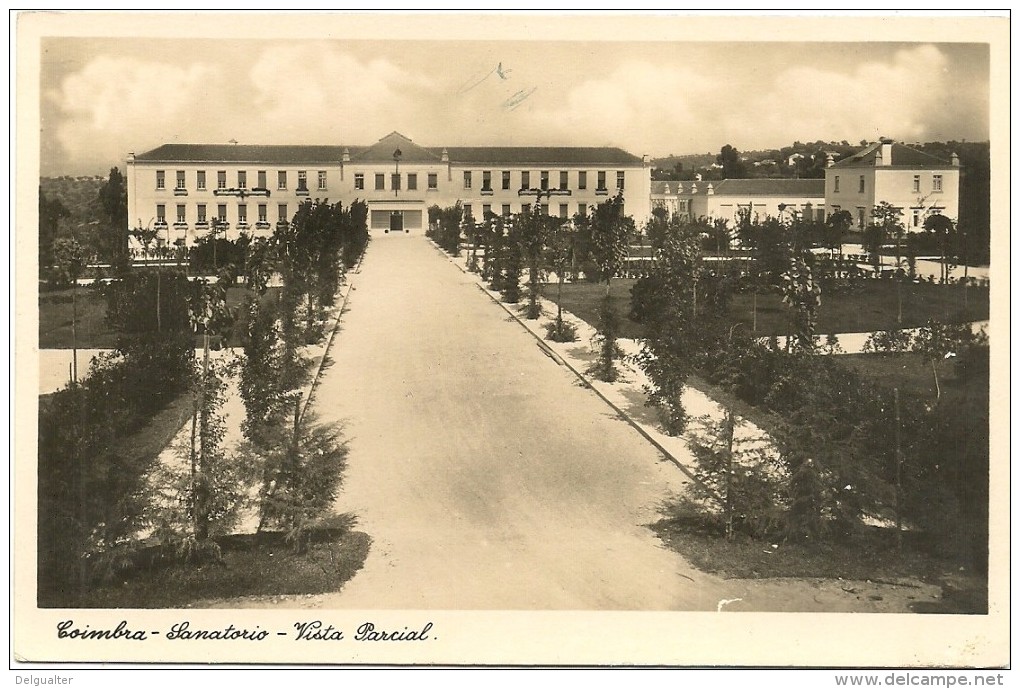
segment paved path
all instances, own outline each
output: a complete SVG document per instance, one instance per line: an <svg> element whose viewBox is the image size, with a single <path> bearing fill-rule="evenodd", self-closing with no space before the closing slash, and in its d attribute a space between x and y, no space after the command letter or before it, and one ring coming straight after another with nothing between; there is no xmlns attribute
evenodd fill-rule
<svg viewBox="0 0 1020 689"><path fill-rule="evenodd" d="M662 545L644 525L656 519L656 506L684 478L592 393L578 386L576 378L542 353L535 341L420 236L373 238L331 355L335 362L323 379L314 405L323 421L345 420L351 450L340 510L355 512L374 542L364 569L339 593L321 597L311 604L325 608L533 609L716 609L719 599L731 597L728 583L700 573Z"/></svg>

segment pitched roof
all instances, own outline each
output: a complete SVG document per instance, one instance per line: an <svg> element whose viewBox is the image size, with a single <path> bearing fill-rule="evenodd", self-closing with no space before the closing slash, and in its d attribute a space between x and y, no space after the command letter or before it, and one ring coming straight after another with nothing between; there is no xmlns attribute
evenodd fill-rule
<svg viewBox="0 0 1020 689"><path fill-rule="evenodd" d="M883 161L883 165L916 167L923 168L943 168L954 167L950 163L924 152L903 144L892 142L891 147L891 161ZM845 168L874 167L882 146L882 142L871 143L863 149L835 163L832 167Z"/></svg>
<svg viewBox="0 0 1020 689"><path fill-rule="evenodd" d="M428 150L420 146L407 137L394 131L370 146L363 149L355 155L352 151L351 160L363 162L393 162L399 153L400 162L413 163L435 163L440 162L440 156L432 153Z"/></svg>
<svg viewBox="0 0 1020 689"><path fill-rule="evenodd" d="M496 147L450 147L446 149L451 163L479 163L515 165L529 164L542 165L554 164L559 165L642 165L642 159L619 148L611 147ZM444 149L432 147L432 151L440 155Z"/></svg>
<svg viewBox="0 0 1020 689"><path fill-rule="evenodd" d="M275 163L280 164L311 163L340 163L344 146L301 145L179 144L165 144L135 157L136 161L159 162L186 162ZM353 156L357 147L349 147Z"/></svg>
<svg viewBox="0 0 1020 689"><path fill-rule="evenodd" d="M752 178L748 179L727 179L719 181L652 181L651 194L692 195L707 195L710 184L713 194L719 196L779 196L803 198L808 197L824 198L825 179Z"/></svg>
<svg viewBox="0 0 1020 689"><path fill-rule="evenodd" d="M615 147L422 147L398 132L392 132L370 146L302 145L179 144L165 144L135 157L135 161L154 162L210 162L288 164L308 163L339 164L346 148L353 162L393 162L393 153L399 149L401 163L439 163L445 151L453 164L523 165L527 164L572 166L581 165L632 166L642 164L641 158Z"/></svg>

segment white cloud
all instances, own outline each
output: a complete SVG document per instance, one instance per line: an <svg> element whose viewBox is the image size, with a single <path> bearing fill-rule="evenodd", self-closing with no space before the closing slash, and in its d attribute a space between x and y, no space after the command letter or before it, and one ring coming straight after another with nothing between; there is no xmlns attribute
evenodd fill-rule
<svg viewBox="0 0 1020 689"><path fill-rule="evenodd" d="M269 48L254 62L248 74L253 94L250 108L259 114L252 126L263 140L279 140L282 136L289 141L312 143L371 143L394 129L405 127L413 120L416 100L429 97L432 86L427 78L401 69L385 59L360 60L344 52L321 44Z"/></svg>
<svg viewBox="0 0 1020 689"><path fill-rule="evenodd" d="M911 140L923 140L930 132L930 124L952 87L947 81L947 59L935 46L924 45L898 51L891 63L864 62L849 73L822 70L805 65L782 70L769 84L761 84L726 120L726 124L745 145L778 145L798 139L849 140L853 142L861 138L875 139L882 135Z"/></svg>
<svg viewBox="0 0 1020 689"><path fill-rule="evenodd" d="M202 107L205 100L217 98L222 74L217 67L198 62L183 66L132 59L100 56L92 60L80 71L69 75L56 90L46 95L62 113L55 134L66 157L65 164L70 167L95 160L120 162L135 146L140 151L150 144L171 139L176 133L187 131L195 120L216 109Z"/></svg>

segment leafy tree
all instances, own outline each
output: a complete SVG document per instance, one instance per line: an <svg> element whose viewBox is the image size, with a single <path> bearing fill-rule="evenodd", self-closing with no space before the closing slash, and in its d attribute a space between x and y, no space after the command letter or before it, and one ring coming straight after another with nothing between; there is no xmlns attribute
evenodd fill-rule
<svg viewBox="0 0 1020 689"><path fill-rule="evenodd" d="M562 290L566 274L570 269L574 254L573 247L576 232L573 222L563 223L558 222L551 225L544 249L544 263L557 275L557 316L549 331L549 339L560 342L573 341L577 337L564 322L562 316Z"/></svg>
<svg viewBox="0 0 1020 689"><path fill-rule="evenodd" d="M108 238L100 248L103 258L109 260L114 267L121 271L126 269L129 263L128 246L128 230L129 226L127 204L127 187L125 179L117 167L110 169L109 178L99 191L99 200L106 222L106 231L101 236Z"/></svg>
<svg viewBox="0 0 1020 689"><path fill-rule="evenodd" d="M869 256L872 264L877 271L880 264L881 258L881 250L887 240L886 229L883 225L872 222L864 229L862 236L862 246Z"/></svg>
<svg viewBox="0 0 1020 689"><path fill-rule="evenodd" d="M527 264L528 272L528 303L525 316L529 319L537 319L542 314L539 302L539 280L544 267L543 260L543 255L548 239L555 231L555 227L561 224L560 219L549 216L542 212L540 204L535 204L529 213L523 213L518 216L520 249Z"/></svg>
<svg viewBox="0 0 1020 689"><path fill-rule="evenodd" d="M881 201L871 211L872 224L882 227L882 234L885 239L892 239L894 243L897 270L900 269L902 251L901 250L905 229L901 219L903 213L902 209L891 205L887 201Z"/></svg>
<svg viewBox="0 0 1020 689"><path fill-rule="evenodd" d="M616 315L611 302L612 279L623 267L628 251L630 239L636 229L632 218L623 214L624 200L621 193L612 199L597 205L592 209L587 226L590 238L589 254L606 284L605 296L599 309L600 319L598 330L600 341L598 358L593 365L593 372L602 381L613 382L618 374L614 364L619 349L616 343Z"/></svg>
<svg viewBox="0 0 1020 689"><path fill-rule="evenodd" d="M843 239L849 231L853 224L853 218L849 211L841 210L829 215L825 222L823 237L824 245L832 251L838 250L841 259L843 254L842 249Z"/></svg>
<svg viewBox="0 0 1020 689"><path fill-rule="evenodd" d="M51 267L54 261L53 246L60 233L61 222L69 216L68 211L59 198L50 198L40 188L39 197L39 234L38 257L40 271L42 272Z"/></svg>
<svg viewBox="0 0 1020 689"><path fill-rule="evenodd" d="M746 168L744 163L740 158L740 152L731 145L726 143L722 148L715 161L722 166L722 177L725 179L746 177Z"/></svg>
<svg viewBox="0 0 1020 689"><path fill-rule="evenodd" d="M783 274L783 301L794 310L794 330L795 350L811 354L815 350L815 335L817 311L821 303L821 290L819 285L813 278L811 267L802 255L792 258L788 271Z"/></svg>
<svg viewBox="0 0 1020 689"><path fill-rule="evenodd" d="M940 283L945 284L948 280L950 269L950 258L956 238L956 229L951 219L941 214L931 214L924 220L923 229L933 237L941 257L940 268Z"/></svg>
<svg viewBox="0 0 1020 689"><path fill-rule="evenodd" d="M697 333L696 290L702 271L699 225L681 222L675 215L662 247L657 250L648 275L641 280L649 286L642 315L646 336L638 362L652 383L648 388L649 403L661 409L666 431L674 435L683 432L688 420L682 397L686 382L694 367Z"/></svg>

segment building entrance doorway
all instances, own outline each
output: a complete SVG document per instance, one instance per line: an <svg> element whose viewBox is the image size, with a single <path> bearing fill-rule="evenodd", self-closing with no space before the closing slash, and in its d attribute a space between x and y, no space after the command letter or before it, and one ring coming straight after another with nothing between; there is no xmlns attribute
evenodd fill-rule
<svg viewBox="0 0 1020 689"><path fill-rule="evenodd" d="M404 222L403 213L400 211L393 211L390 215L389 232L397 232L404 231Z"/></svg>

